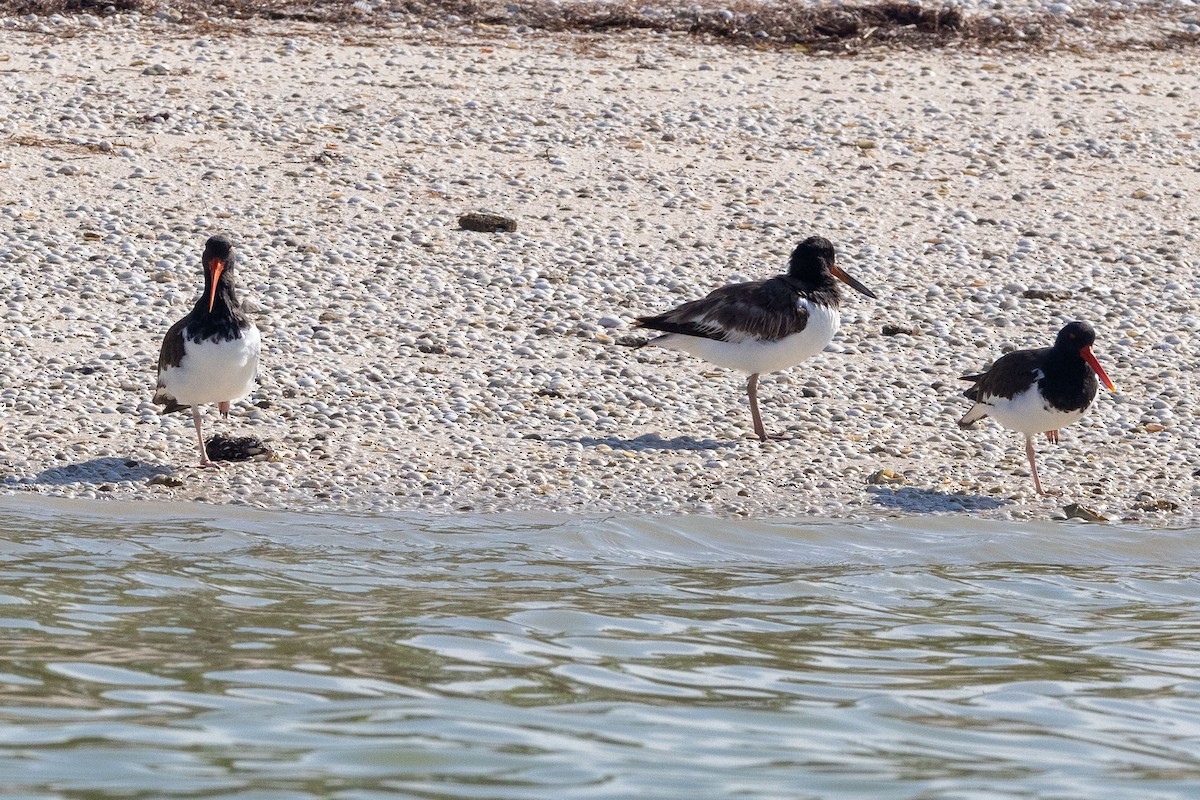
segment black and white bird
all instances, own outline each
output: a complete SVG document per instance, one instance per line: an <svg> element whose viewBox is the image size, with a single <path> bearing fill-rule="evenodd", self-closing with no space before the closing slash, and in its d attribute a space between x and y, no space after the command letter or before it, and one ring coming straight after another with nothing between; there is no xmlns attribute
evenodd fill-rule
<svg viewBox="0 0 1200 800"><path fill-rule="evenodd" d="M257 328L242 310L234 292L234 271L235 257L231 242L223 236L213 236L206 243L202 258L205 288L191 311L168 330L160 351L156 392L153 399L154 403L165 406L161 413L166 414L191 408L199 446L201 467L217 467L208 457L202 432L200 404L217 402L220 413L227 417L231 403L250 394L254 388L260 353L260 337Z"/></svg>
<svg viewBox="0 0 1200 800"><path fill-rule="evenodd" d="M702 299L691 301L659 315L638 317L636 325L665 333L646 343L681 350L716 364L749 373L747 388L754 430L761 441L768 438L761 420L757 398L758 375L790 368L822 351L840 327L840 295L835 278L873 299L876 295L837 266L834 245L824 237L811 236L799 244L790 256L788 272L766 280L730 284L715 290Z"/></svg>
<svg viewBox="0 0 1200 800"><path fill-rule="evenodd" d="M975 403L957 423L962 429L989 415L1005 428L1024 434L1028 459L1036 492L1045 496L1036 467L1033 437L1039 432L1044 432L1049 442L1058 443L1060 429L1081 419L1098 392L1097 377L1112 392L1116 388L1091 351L1096 333L1090 324L1077 321L1068 324L1060 330L1052 347L1018 350L1002 356L984 373L962 377L976 384L963 394Z"/></svg>

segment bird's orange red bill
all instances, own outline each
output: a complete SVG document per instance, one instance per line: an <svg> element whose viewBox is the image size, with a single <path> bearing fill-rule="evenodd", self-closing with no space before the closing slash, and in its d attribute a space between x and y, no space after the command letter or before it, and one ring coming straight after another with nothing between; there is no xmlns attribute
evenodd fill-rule
<svg viewBox="0 0 1200 800"><path fill-rule="evenodd" d="M1090 347L1086 346L1080 349L1080 355L1099 377L1104 386L1110 390L1115 392L1116 388L1113 383L1091 351Z"/></svg>
<svg viewBox="0 0 1200 800"><path fill-rule="evenodd" d="M212 272L211 285L209 295L209 304L208 309L211 314L215 301L215 295L219 279L225 267L225 261L219 258L214 258L210 263L210 268Z"/></svg>

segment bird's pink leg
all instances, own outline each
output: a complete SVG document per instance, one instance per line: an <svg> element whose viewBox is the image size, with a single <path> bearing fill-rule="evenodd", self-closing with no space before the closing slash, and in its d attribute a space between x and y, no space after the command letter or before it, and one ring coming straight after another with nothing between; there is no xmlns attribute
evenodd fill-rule
<svg viewBox="0 0 1200 800"><path fill-rule="evenodd" d="M747 389L751 410L754 431L761 441L767 441L768 439L781 440L785 438L783 435L777 434L768 435L762 422L757 399L757 386L759 374L755 373L750 376L747 383Z"/></svg>
<svg viewBox="0 0 1200 800"><path fill-rule="evenodd" d="M758 374L754 373L749 376L747 384L747 389L754 430L756 435L763 441L767 440L765 430L762 424L757 399L757 390Z"/></svg>
<svg viewBox="0 0 1200 800"><path fill-rule="evenodd" d="M218 405L219 411L224 418L228 418L229 414L230 406L231 405L229 401L221 401Z"/></svg>
<svg viewBox="0 0 1200 800"><path fill-rule="evenodd" d="M1046 431L1045 435L1048 441L1055 444L1059 443L1059 432L1056 428L1055 430Z"/></svg>
<svg viewBox="0 0 1200 800"><path fill-rule="evenodd" d="M759 374L755 373L750 375L747 384L747 389L751 411L754 431L761 441L767 441L768 436L761 420L757 397L757 386Z"/></svg>
<svg viewBox="0 0 1200 800"><path fill-rule="evenodd" d="M221 467L209 459L206 452L202 431L201 414L199 405L192 405L194 426L196 430L201 459L199 466L203 468L218 469Z"/></svg>
<svg viewBox="0 0 1200 800"><path fill-rule="evenodd" d="M1040 483L1039 477L1036 465L1034 448L1033 443L1033 437L1030 435L1026 435L1026 452L1030 467L1036 491L1041 496L1047 496Z"/></svg>

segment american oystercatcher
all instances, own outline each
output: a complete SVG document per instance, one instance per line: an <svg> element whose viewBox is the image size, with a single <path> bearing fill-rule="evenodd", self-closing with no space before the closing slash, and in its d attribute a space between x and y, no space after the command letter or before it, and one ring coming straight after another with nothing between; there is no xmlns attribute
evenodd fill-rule
<svg viewBox="0 0 1200 800"><path fill-rule="evenodd" d="M760 417L757 396L758 375L789 368L817 354L830 342L840 326L839 304L841 300L835 277L871 299L877 295L837 267L833 243L822 237L812 236L800 243L791 254L788 273L765 280L723 285L700 300L690 301L660 315L637 317L637 326L665 333L646 343L681 350L721 366L749 373L747 388L755 434L764 441L768 438Z"/></svg>
<svg viewBox="0 0 1200 800"><path fill-rule="evenodd" d="M1116 388L1090 350L1096 338L1091 324L1075 321L1062 328L1052 347L1014 351L1001 357L984 373L962 377L976 383L963 394L975 403L958 422L960 428L967 428L980 419L991 416L1005 428L1024 434L1028 459L1036 492L1044 496L1036 465L1033 438L1036 433L1044 431L1049 442L1058 443L1059 429L1080 420L1098 392L1097 376L1111 392Z"/></svg>
<svg viewBox="0 0 1200 800"><path fill-rule="evenodd" d="M245 397L253 390L260 352L260 337L256 327L241 309L235 294L233 273L235 258L231 242L223 236L213 236L207 241L202 257L205 284L203 293L191 311L168 330L160 351L157 386L153 402L165 406L161 413L166 414L191 408L199 445L201 467L217 467L208 458L202 433L200 404L217 403L221 414L227 418L231 402Z"/></svg>

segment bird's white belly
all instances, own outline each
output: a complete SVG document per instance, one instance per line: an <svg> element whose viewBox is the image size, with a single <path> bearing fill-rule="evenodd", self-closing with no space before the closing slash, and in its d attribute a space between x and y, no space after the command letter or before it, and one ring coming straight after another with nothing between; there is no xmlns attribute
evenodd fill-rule
<svg viewBox="0 0 1200 800"><path fill-rule="evenodd" d="M750 373L767 373L790 368L822 351L839 329L840 315L837 310L802 300L800 304L808 306L809 318L805 330L774 341L769 341L748 337L726 341L676 334L668 334L653 340L654 344L684 351L720 366Z"/></svg>
<svg viewBox="0 0 1200 800"><path fill-rule="evenodd" d="M984 402L990 416L1006 428L1026 434L1032 434L1059 429L1068 426L1082 418L1086 409L1064 412L1052 409L1039 394L1036 383L1028 389L1008 399L1000 397L988 397Z"/></svg>
<svg viewBox="0 0 1200 800"><path fill-rule="evenodd" d="M219 342L210 340L195 342L187 339L185 331L184 354L180 366L164 369L161 374L162 386L183 405L194 405L204 403L230 402L243 398L252 392L259 361L260 335L253 325L242 332L241 338Z"/></svg>

